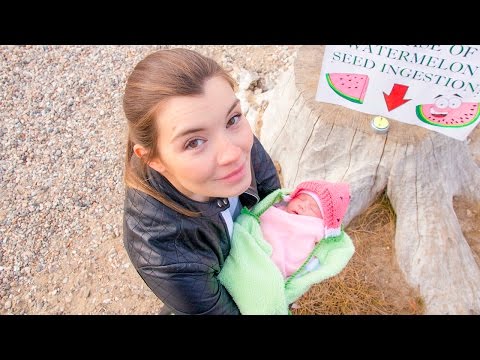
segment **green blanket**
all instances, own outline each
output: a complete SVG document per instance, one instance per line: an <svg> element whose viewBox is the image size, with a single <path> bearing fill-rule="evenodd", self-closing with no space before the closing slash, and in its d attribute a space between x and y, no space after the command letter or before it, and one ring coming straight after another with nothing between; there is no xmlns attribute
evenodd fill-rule
<svg viewBox="0 0 480 360"><path fill-rule="evenodd" d="M259 217L272 205L283 200L283 195L288 195L291 191L279 189L270 194L250 210L244 207L234 223L230 254L226 260L218 278L230 293L240 310L241 314L289 314L289 305L299 298L314 284L336 275L342 271L354 253L354 246L350 238L343 230L339 236L322 239L315 247L302 266L296 272L285 280L280 271L270 257L272 253L271 245L263 238ZM317 257L321 266L310 272L304 269L313 256Z"/></svg>

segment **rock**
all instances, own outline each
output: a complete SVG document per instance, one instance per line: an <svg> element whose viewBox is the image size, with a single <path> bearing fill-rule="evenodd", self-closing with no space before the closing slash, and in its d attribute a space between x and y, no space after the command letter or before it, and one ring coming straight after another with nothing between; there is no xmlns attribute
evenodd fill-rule
<svg viewBox="0 0 480 360"><path fill-rule="evenodd" d="M239 73L238 72L239 84L239 89L242 90L247 90L255 86L257 81L258 81L259 77L258 73L246 70L247 69L241 69Z"/></svg>

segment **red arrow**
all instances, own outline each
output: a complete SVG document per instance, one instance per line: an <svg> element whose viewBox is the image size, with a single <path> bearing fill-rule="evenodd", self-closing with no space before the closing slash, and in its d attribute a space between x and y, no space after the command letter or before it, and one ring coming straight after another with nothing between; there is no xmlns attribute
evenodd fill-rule
<svg viewBox="0 0 480 360"><path fill-rule="evenodd" d="M388 95L384 92L383 92L388 111L391 111L396 108L411 100L412 99L404 99L404 97L408 89L408 86L403 85L399 84L394 84L392 89L390 95Z"/></svg>

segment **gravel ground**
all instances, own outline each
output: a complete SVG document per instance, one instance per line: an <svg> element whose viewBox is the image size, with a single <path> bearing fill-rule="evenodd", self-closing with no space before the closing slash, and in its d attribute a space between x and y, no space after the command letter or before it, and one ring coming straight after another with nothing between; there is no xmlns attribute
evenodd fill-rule
<svg viewBox="0 0 480 360"><path fill-rule="evenodd" d="M0 314L157 314L163 305L141 280L131 265L122 244L123 167L126 121L121 108L122 94L126 79L136 63L151 51L172 46L0 46L0 182ZM292 65L298 46L183 46L198 51L217 60L239 80L240 88L238 95L252 128L268 102L270 92L280 74Z"/></svg>

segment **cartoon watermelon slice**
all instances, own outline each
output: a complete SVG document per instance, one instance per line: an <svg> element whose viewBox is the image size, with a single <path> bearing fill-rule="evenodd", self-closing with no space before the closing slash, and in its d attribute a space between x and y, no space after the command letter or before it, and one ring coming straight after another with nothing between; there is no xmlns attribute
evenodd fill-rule
<svg viewBox="0 0 480 360"><path fill-rule="evenodd" d="M421 121L431 125L443 127L454 128L464 127L472 124L480 117L480 110L479 103L463 103L460 107L454 109L450 108L441 109L443 111L438 111L432 108L436 105L434 104L416 105L416 112L417 116Z"/></svg>
<svg viewBox="0 0 480 360"><path fill-rule="evenodd" d="M369 78L368 75L357 74L347 73L331 73L326 75L327 81L332 90L342 97L346 99L355 103L362 104L365 96L368 85Z"/></svg>

